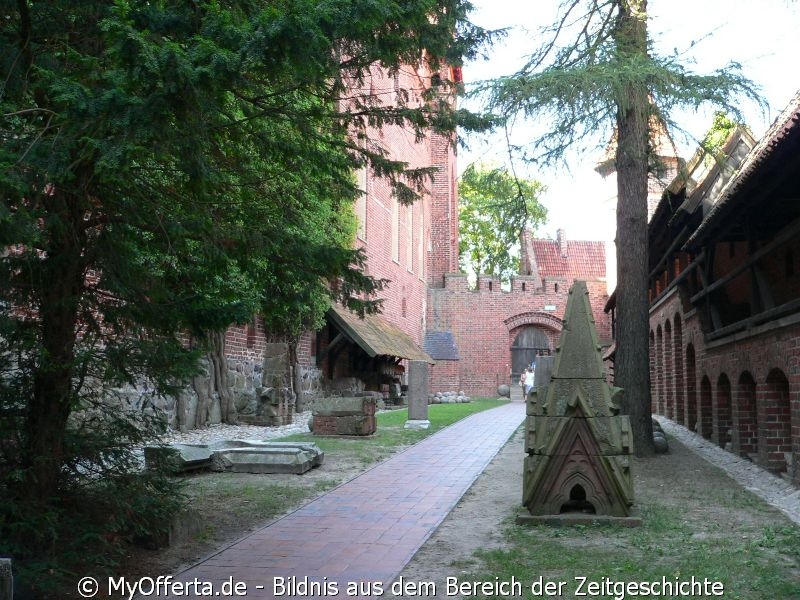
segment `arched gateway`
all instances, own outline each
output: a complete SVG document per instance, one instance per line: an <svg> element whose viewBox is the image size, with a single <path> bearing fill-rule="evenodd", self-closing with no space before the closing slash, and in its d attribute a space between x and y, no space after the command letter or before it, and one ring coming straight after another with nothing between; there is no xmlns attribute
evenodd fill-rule
<svg viewBox="0 0 800 600"><path fill-rule="evenodd" d="M549 314L535 313L524 313L505 320L505 323L509 330L511 362L511 383L517 382L525 367L533 361L537 355L551 355L562 328L562 320Z"/></svg>

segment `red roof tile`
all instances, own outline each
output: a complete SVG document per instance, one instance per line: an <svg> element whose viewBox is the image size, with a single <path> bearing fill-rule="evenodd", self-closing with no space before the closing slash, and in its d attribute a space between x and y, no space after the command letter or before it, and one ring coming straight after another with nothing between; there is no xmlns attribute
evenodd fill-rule
<svg viewBox="0 0 800 600"><path fill-rule="evenodd" d="M604 242L596 241L567 241L567 250L566 257L562 257L558 240L534 239L532 244L539 273L542 278L563 278L569 281L576 279L592 279L606 277L605 248Z"/></svg>

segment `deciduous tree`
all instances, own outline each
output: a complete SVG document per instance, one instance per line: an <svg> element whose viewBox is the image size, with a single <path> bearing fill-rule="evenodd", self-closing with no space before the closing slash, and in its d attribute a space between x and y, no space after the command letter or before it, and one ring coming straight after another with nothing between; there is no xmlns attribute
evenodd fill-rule
<svg viewBox="0 0 800 600"><path fill-rule="evenodd" d="M471 164L463 172L459 181L459 228L460 260L461 268L473 273L497 276L506 284L514 275L519 274L519 246L521 234L526 227L533 229L545 222L547 211L537 200L546 188L538 181L518 179L502 168L477 167Z"/></svg>

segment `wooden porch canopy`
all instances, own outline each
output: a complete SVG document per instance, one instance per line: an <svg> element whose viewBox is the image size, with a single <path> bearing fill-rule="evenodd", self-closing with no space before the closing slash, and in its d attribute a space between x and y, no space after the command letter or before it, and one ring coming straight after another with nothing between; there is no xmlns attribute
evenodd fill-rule
<svg viewBox="0 0 800 600"><path fill-rule="evenodd" d="M434 360L418 346L414 342L407 334L397 327L386 321L378 315L366 315L363 319L344 308L333 305L327 314L328 319L333 323L343 336L363 349L369 357L387 356L411 360L422 361L435 364ZM332 341L331 346L336 344Z"/></svg>

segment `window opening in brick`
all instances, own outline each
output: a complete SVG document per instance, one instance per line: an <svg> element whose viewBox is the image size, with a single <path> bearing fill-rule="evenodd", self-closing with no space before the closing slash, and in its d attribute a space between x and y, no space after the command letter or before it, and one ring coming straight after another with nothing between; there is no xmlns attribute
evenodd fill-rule
<svg viewBox="0 0 800 600"><path fill-rule="evenodd" d="M558 283L555 283L554 286L554 292L557 293L558 293L559 288L558 287Z"/></svg>
<svg viewBox="0 0 800 600"><path fill-rule="evenodd" d="M595 514L596 510L592 503L587 500L585 489L579 484L575 484L570 491L570 496L568 501L563 504L560 510L560 514L567 513L576 513Z"/></svg>
<svg viewBox="0 0 800 600"><path fill-rule="evenodd" d="M255 319L253 319L247 324L246 339L246 345L248 349L253 349L255 345L256 333L256 328Z"/></svg>
<svg viewBox="0 0 800 600"><path fill-rule="evenodd" d="M392 261L399 263L400 258L399 237L399 224L400 214L398 201L395 198L392 203L392 220L391 243Z"/></svg>
<svg viewBox="0 0 800 600"><path fill-rule="evenodd" d="M409 205L406 209L406 267L408 272L413 272L413 256L414 252L413 243L413 207Z"/></svg>
<svg viewBox="0 0 800 600"><path fill-rule="evenodd" d="M526 284L524 281L522 284L522 291L525 292L526 290Z"/></svg>

